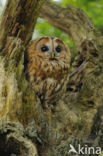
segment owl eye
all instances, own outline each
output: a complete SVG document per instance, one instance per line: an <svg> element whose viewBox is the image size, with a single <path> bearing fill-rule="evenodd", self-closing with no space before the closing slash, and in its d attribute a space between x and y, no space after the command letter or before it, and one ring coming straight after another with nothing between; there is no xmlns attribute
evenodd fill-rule
<svg viewBox="0 0 103 156"><path fill-rule="evenodd" d="M59 46L56 47L56 52L59 53L61 52L62 48Z"/></svg>
<svg viewBox="0 0 103 156"><path fill-rule="evenodd" d="M41 51L44 52L48 51L48 47L47 46L43 46L42 48L41 46Z"/></svg>

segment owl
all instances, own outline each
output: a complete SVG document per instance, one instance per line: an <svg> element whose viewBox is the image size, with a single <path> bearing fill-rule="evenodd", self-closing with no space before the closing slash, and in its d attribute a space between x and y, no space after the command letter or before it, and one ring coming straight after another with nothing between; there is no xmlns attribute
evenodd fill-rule
<svg viewBox="0 0 103 156"><path fill-rule="evenodd" d="M55 102L62 98L65 91L66 91L66 87L68 80L68 75L70 64L71 57L69 49L65 43L60 39L55 37L41 37L31 42L27 49L27 79L31 85L33 89L34 89L36 94L40 97L41 101L46 103L49 105L55 104Z"/></svg>

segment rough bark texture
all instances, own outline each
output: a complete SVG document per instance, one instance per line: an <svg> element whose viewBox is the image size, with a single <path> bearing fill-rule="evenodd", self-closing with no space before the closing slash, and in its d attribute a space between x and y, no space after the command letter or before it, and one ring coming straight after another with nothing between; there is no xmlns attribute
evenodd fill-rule
<svg viewBox="0 0 103 156"><path fill-rule="evenodd" d="M0 26L1 33L0 38L0 47L1 49L0 54L1 52L0 61L0 144L2 145L0 148L0 155L9 156L14 154L16 155L27 156L34 156L38 155L37 149L36 148L35 143L26 137L26 129L28 125L31 121L32 123L35 115L36 115L35 106L38 105L37 101L35 99L35 93L33 92L25 78L24 67L24 56L25 48L27 44L32 37L32 34L34 30L34 26L41 6L43 2L43 0L35 1L37 0L15 0L17 1L12 0L8 0L6 6L2 15ZM36 137L36 131L35 133L34 139ZM36 125L34 121L34 128L35 126Z"/></svg>
<svg viewBox="0 0 103 156"><path fill-rule="evenodd" d="M48 1L46 1L41 9L40 14L40 16L53 25L59 28L68 34L75 42L78 52L78 53L73 63L73 71L70 76L69 82L68 83L66 96L64 100L65 106L66 104L68 108L67 111L68 116L65 121L65 134L70 132L70 136L73 136L72 141L71 141L70 137L66 137L69 139L63 139L65 140L64 147L65 147L62 151L62 153L66 153L63 155L66 155L69 148L69 144L67 147L67 142L75 144L76 147L76 138L79 138L79 140L82 140L82 144L87 144L93 146L99 146L103 149L103 114L103 74L102 70L103 64L103 38L99 32L94 28L92 22L83 11L70 5L67 6L67 8L63 8ZM78 142L81 143L81 141Z"/></svg>
<svg viewBox="0 0 103 156"><path fill-rule="evenodd" d="M57 5L50 2L51 1L46 0L42 7L40 11L40 17L44 18L45 20L54 26L60 29L69 35L74 40L76 45L79 46L83 40L87 38L90 39L92 35L93 34L91 34L94 28L92 22L89 18L80 8L75 8L74 6L67 4L69 5L65 8L63 8Z"/></svg>
<svg viewBox="0 0 103 156"><path fill-rule="evenodd" d="M6 39L7 41L7 36L12 36L20 38L23 42L24 40L24 47L30 40L34 30L34 26L36 22L36 19L38 15L38 12L40 8L42 1L40 0L39 1L35 0L36 1L28 0L30 1L22 0L14 0L16 1L10 0L12 1L7 1L7 3L5 7L4 12L2 16L0 27L0 33L1 31L0 38L0 48L2 49L5 45Z"/></svg>
<svg viewBox="0 0 103 156"><path fill-rule="evenodd" d="M22 0L8 0L5 10L3 14L0 28L1 32L0 41L1 48L0 65L0 145L0 155L7 156L13 155L22 156L34 156L38 155L43 156L66 156L72 154L67 152L70 150L69 143L74 145L76 147L81 143L82 145L97 146L102 146L103 140L103 104L103 69L102 71L103 63L103 39L99 33L94 29L89 19L82 11L71 6L69 6L65 9L47 2L42 7L41 12L43 17L51 23L69 34L77 44L78 54L73 64L74 68L73 72L70 76L65 97L63 101L60 100L55 106L53 112L48 109L44 110L43 111L42 104L29 85L25 78L24 65L24 54L25 48L31 37L39 9L43 1L29 0L30 1ZM25 10L23 12L22 6Z"/></svg>

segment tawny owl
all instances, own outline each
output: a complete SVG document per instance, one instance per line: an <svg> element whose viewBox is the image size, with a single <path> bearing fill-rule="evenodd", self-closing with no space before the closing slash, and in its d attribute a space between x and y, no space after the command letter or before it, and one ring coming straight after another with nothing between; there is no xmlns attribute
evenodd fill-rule
<svg viewBox="0 0 103 156"><path fill-rule="evenodd" d="M29 46L28 45L27 54L28 63L27 66L27 77L32 87L39 96L41 96L44 101L49 104L53 104L54 103L61 98L62 98L64 91L65 93L68 76L68 73L70 65L70 60L71 58L69 49L65 43L61 40L59 38L53 37L41 37L31 42Z"/></svg>

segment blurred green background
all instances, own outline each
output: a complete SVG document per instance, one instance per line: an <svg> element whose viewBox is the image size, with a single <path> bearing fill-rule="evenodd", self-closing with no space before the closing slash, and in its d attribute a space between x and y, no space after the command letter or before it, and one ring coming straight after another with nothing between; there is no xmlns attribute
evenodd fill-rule
<svg viewBox="0 0 103 156"><path fill-rule="evenodd" d="M70 4L75 5L75 6L84 10L92 20L94 23L95 27L101 31L103 35L103 0L50 0L53 2L62 6L62 7L66 7L66 5ZM74 46L74 45L71 39L68 40L68 35L64 33L58 29L49 24L42 19L38 18L37 25L36 23L36 27L33 37L33 39L39 36L55 36L60 38L64 40L70 47ZM6 1L7 0L0 0L0 12L2 12L4 5Z"/></svg>
<svg viewBox="0 0 103 156"><path fill-rule="evenodd" d="M95 27L101 31L103 34L103 0L51 0L51 1L64 7L66 7L66 5L70 4L75 5L75 6L84 10L92 20L94 23ZM70 47L74 46L74 45L71 39L69 37L69 41L68 39L68 35L67 35L58 29L49 24L42 19L40 19L39 17L38 22L36 26L36 36L42 36L47 35L52 36L56 36L60 38L66 42Z"/></svg>
<svg viewBox="0 0 103 156"><path fill-rule="evenodd" d="M57 4L63 6L61 7L65 7L69 4L75 5L77 7L83 9L92 20L96 28L100 30L103 35L103 0L50 0L53 2ZM49 24L42 19L38 18L38 21L36 25L36 29L34 34L33 36L33 40L35 37L42 36L55 36L60 38L65 42L66 42L69 47L70 47L72 59L71 60L71 65L74 59L77 54L77 51L74 43L70 37L69 39L69 36L63 32ZM72 71L72 68L71 69Z"/></svg>
<svg viewBox="0 0 103 156"><path fill-rule="evenodd" d="M94 23L95 27L101 31L103 35L103 0L51 0L52 2L62 6L62 7L66 7L69 4L75 5L75 6L84 10L92 20ZM75 46L73 42L68 36L68 35L56 28L44 21L43 19L39 18L38 18L35 31L33 35L33 39L37 37L44 36L55 36L60 38L68 44L68 45L72 50L72 61L75 56L76 54ZM6 0L0 0L0 12L2 13L3 8L5 4Z"/></svg>

